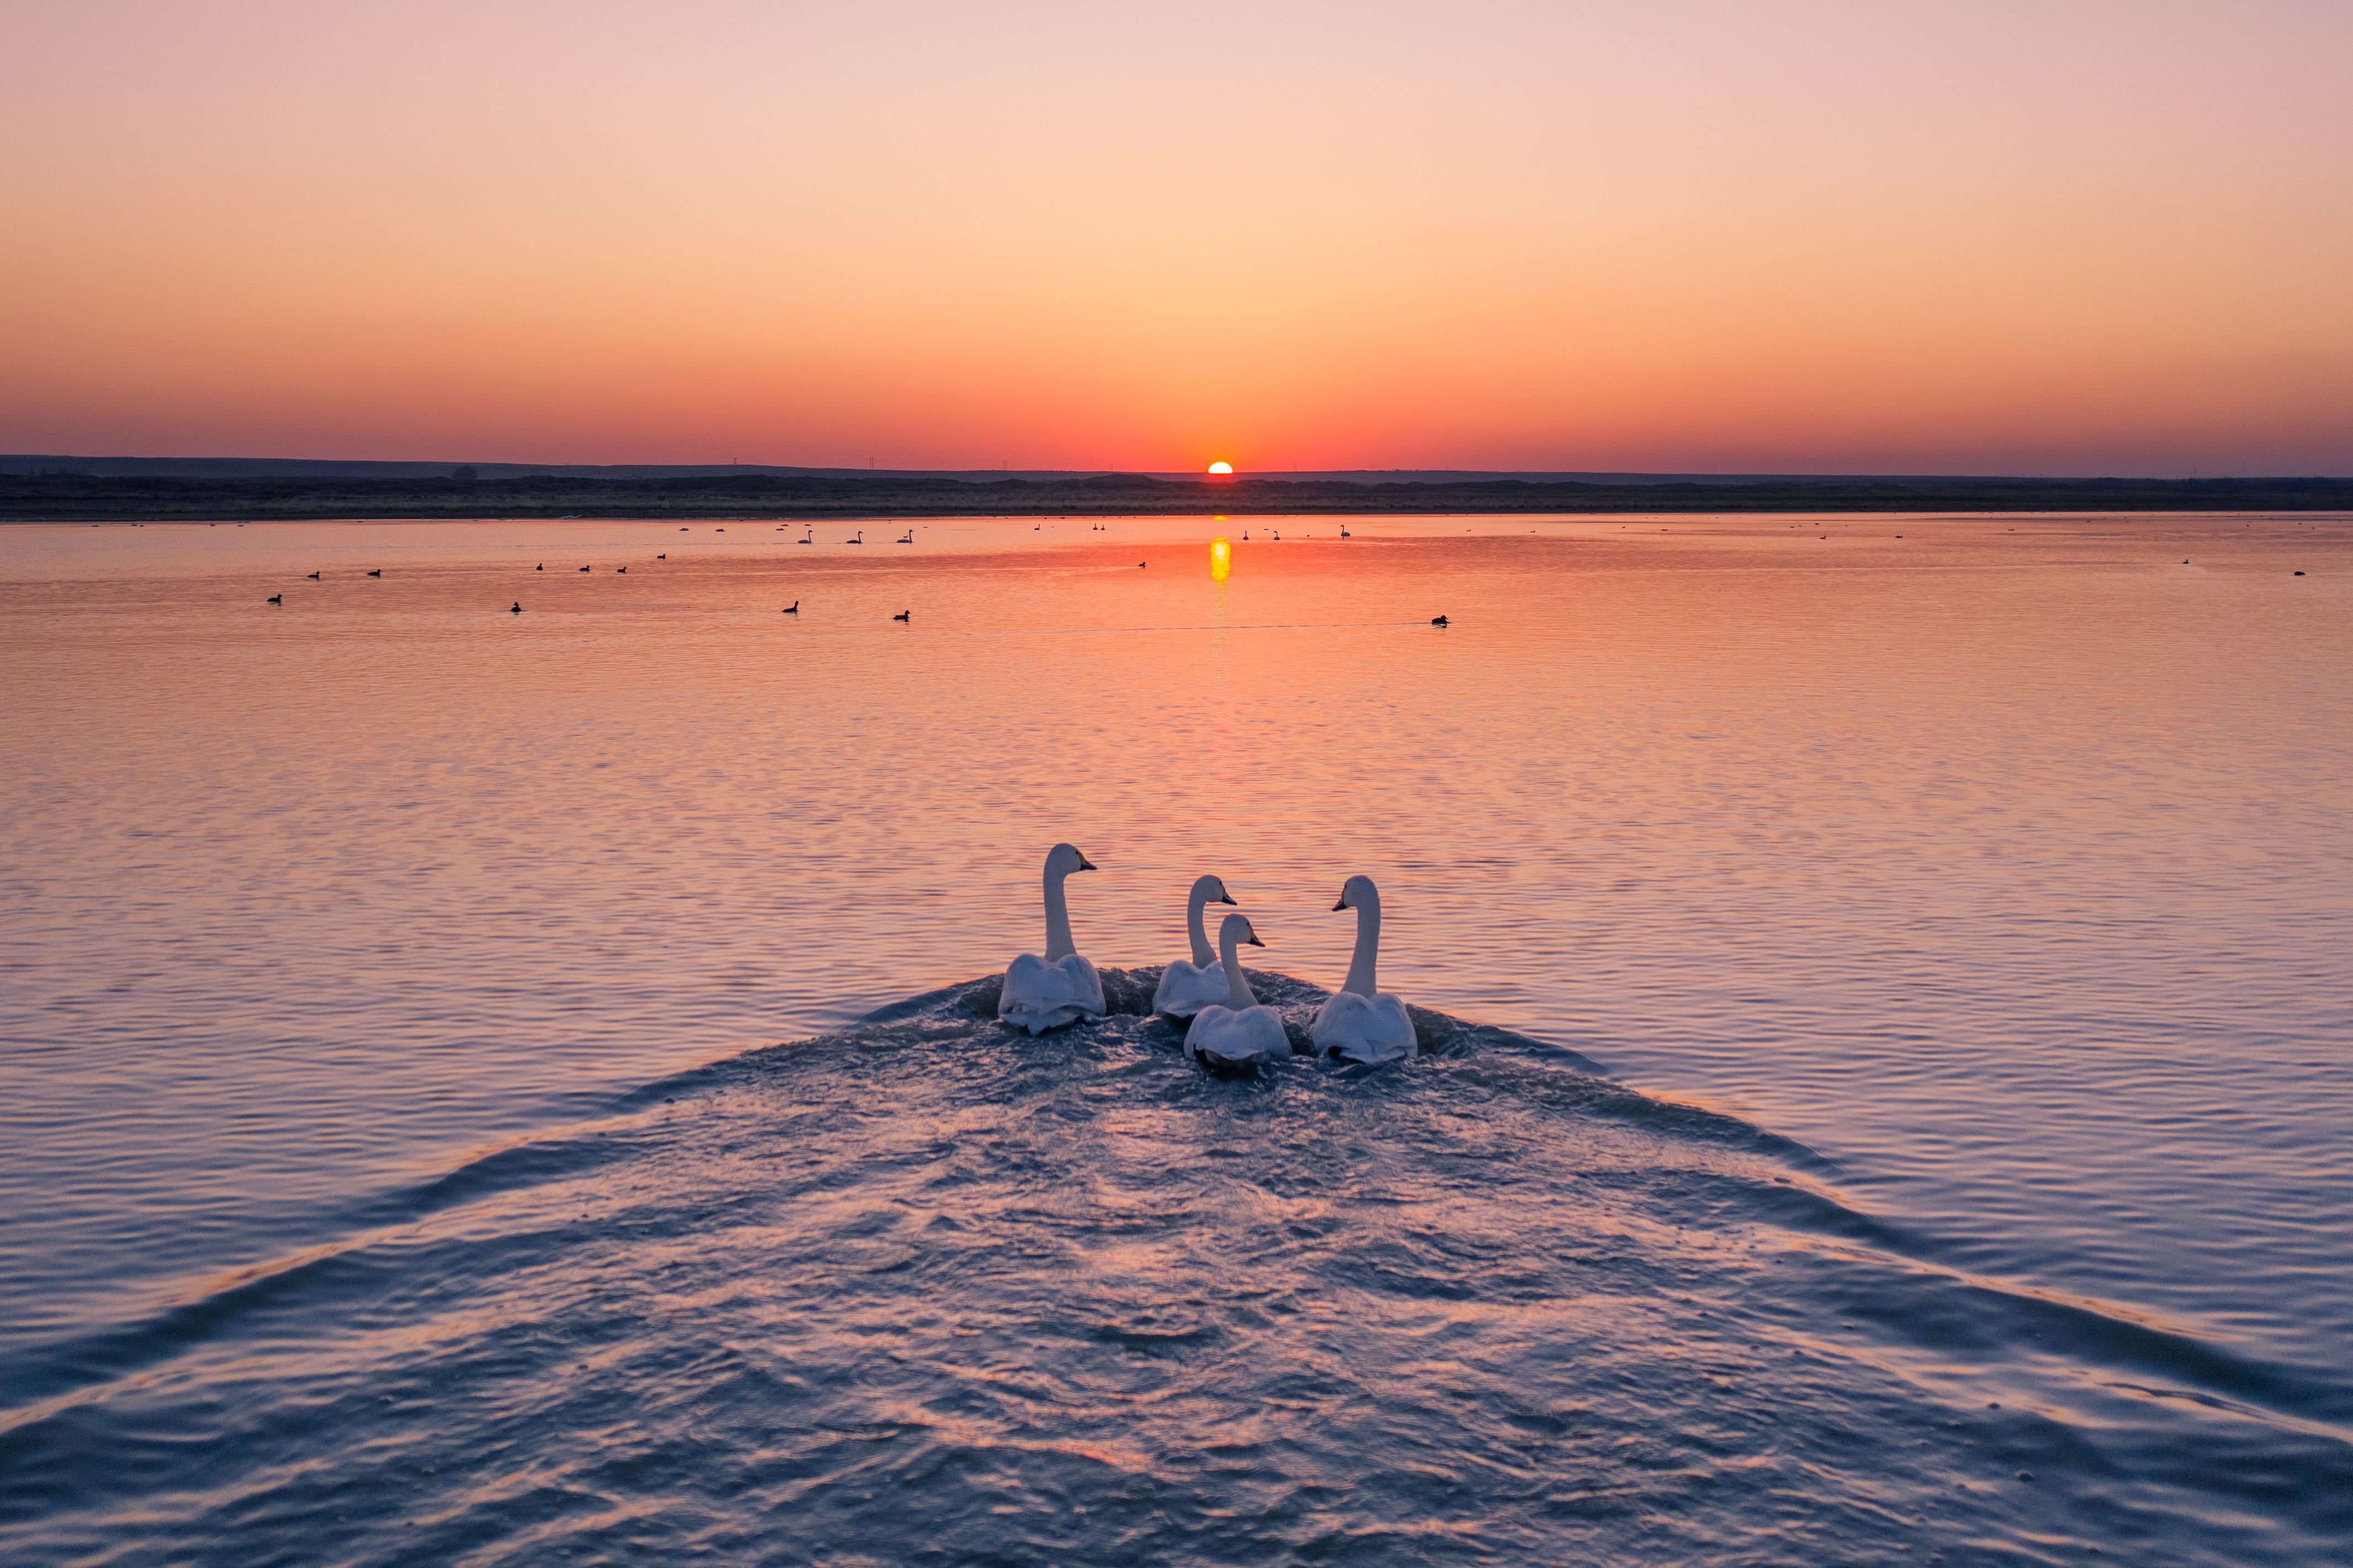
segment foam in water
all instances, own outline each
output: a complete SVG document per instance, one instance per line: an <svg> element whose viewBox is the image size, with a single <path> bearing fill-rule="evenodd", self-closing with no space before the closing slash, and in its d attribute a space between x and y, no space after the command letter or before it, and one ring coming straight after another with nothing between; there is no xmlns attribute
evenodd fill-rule
<svg viewBox="0 0 2353 1568"><path fill-rule="evenodd" d="M492 1150L437 1179L353 1207L334 1239L215 1285L141 1323L58 1344L8 1367L0 1537L15 1561L62 1561L129 1549L136 1561L543 1561L572 1555L781 1561L1874 1561L2065 1560L2099 1548L2139 1563L2311 1563L2344 1536L2353 1477L2342 1393L2322 1398L2158 1326L1976 1279L1921 1238L1845 1205L1827 1161L1736 1120L1630 1093L1571 1052L1417 1008L1423 1056L1380 1068L1303 1058L1247 1083L1214 1079L1184 1063L1174 1026L1146 1014L1158 970L1103 970L1113 1016L1034 1039L995 1023L995 979L894 1005L837 1035L755 1051L648 1086L586 1121ZM1250 979L1303 1039L1321 990L1264 972Z"/></svg>

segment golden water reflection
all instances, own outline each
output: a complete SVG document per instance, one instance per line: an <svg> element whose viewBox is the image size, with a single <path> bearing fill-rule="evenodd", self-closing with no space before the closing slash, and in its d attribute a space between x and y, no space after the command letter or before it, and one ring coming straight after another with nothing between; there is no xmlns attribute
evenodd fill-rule
<svg viewBox="0 0 2353 1568"><path fill-rule="evenodd" d="M1231 565L1231 548L1228 539L1220 537L1212 541L1210 546L1210 574L1214 583L1222 584L1228 580Z"/></svg>

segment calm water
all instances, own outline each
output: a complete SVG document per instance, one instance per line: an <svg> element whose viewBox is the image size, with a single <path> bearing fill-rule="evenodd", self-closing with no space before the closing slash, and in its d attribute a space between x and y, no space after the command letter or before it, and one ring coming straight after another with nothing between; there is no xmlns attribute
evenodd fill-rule
<svg viewBox="0 0 2353 1568"><path fill-rule="evenodd" d="M1350 520L1313 520L956 522L851 528L580 523L0 529L5 764L0 777L0 1557L18 1563L1497 1561L2289 1563L2353 1555L2353 530L2340 519ZM1384 889L1384 985L1434 1011L1431 1058L1375 1071L1297 1063L1260 1085L1199 1078L1161 1026L1126 1016L1035 1042L1003 1035L966 982L1039 945L1037 862L1061 837L1103 868L1071 885L1080 949L1108 967L1181 957L1184 889L1216 870L1259 927L1276 999L1302 1007L1345 970L1352 920L1329 905L1354 871Z"/></svg>

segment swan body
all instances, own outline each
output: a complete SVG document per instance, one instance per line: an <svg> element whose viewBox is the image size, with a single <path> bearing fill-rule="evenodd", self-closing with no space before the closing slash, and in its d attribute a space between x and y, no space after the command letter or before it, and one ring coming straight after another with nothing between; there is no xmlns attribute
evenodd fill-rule
<svg viewBox="0 0 2353 1568"><path fill-rule="evenodd" d="M1238 956L1239 943L1263 946L1246 917L1233 913L1220 922L1219 947L1227 990L1224 1001L1205 1006L1194 1015L1185 1040L1187 1054L1211 1069L1255 1068L1259 1064L1285 1058L1291 1054L1288 1037L1275 1010L1257 1002L1243 974Z"/></svg>
<svg viewBox="0 0 2353 1568"><path fill-rule="evenodd" d="M1190 958L1167 964L1154 996L1153 1012L1174 1019L1189 1019L1205 1006L1225 1001L1228 986L1221 963L1206 938L1203 910L1208 902L1234 903L1219 877L1204 875L1194 883L1187 899L1187 921L1191 947Z"/></svg>
<svg viewBox="0 0 2353 1568"><path fill-rule="evenodd" d="M1414 1055L1418 1048L1416 1031L1401 1000L1393 994L1377 993L1376 973L1380 920L1378 891L1370 879L1359 875L1349 879L1334 909L1358 911L1358 932L1350 968L1343 985L1319 1010L1310 1028L1310 1038L1320 1054L1368 1063L1385 1062Z"/></svg>
<svg viewBox="0 0 2353 1568"><path fill-rule="evenodd" d="M1103 1016L1107 1008L1099 975L1092 963L1074 950L1062 886L1070 873L1096 869L1074 847L1059 843L1050 852L1045 862L1043 886L1048 940L1043 956L1023 953L1008 967L1001 988L998 1018L1036 1035L1073 1022L1082 1016Z"/></svg>

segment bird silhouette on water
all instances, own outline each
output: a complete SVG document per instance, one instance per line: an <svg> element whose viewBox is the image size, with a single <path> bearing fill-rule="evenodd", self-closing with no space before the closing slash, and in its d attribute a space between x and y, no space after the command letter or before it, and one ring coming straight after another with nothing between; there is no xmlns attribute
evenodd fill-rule
<svg viewBox="0 0 2353 1568"><path fill-rule="evenodd" d="M582 573L588 573L593 569L587 565L584 565L577 569Z"/></svg>
<svg viewBox="0 0 2353 1568"><path fill-rule="evenodd" d="M308 574L308 580L317 581L322 579L322 574L315 571Z"/></svg>
<svg viewBox="0 0 2353 1568"><path fill-rule="evenodd" d="M366 575L375 578L380 578L383 574L381 569L373 569L367 572Z"/></svg>
<svg viewBox="0 0 2353 1568"><path fill-rule="evenodd" d="M282 595L274 595L269 596L267 602L274 605L282 605Z"/></svg>
<svg viewBox="0 0 2353 1568"><path fill-rule="evenodd" d="M791 605L784 609L779 613L789 615L797 615L800 607L797 599Z"/></svg>
<svg viewBox="0 0 2353 1568"><path fill-rule="evenodd" d="M544 568L543 563L536 564L534 570L538 572L543 572Z"/></svg>
<svg viewBox="0 0 2353 1568"><path fill-rule="evenodd" d="M1430 625L1442 627L1450 625L1449 617L1443 614L1431 619Z"/></svg>
<svg viewBox="0 0 2353 1568"><path fill-rule="evenodd" d="M902 611L892 618L896 622L911 622L911 611Z"/></svg>
<svg viewBox="0 0 2353 1568"><path fill-rule="evenodd" d="M510 613L518 615L522 613L522 606L518 601L512 605Z"/></svg>

